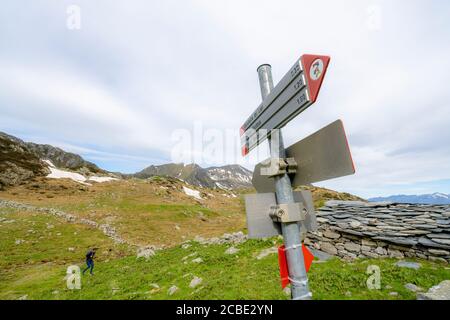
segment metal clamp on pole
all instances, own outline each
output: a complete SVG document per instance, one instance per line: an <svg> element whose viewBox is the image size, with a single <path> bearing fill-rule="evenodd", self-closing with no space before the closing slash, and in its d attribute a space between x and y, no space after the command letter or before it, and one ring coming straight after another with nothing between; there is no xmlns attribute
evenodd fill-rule
<svg viewBox="0 0 450 320"><path fill-rule="evenodd" d="M294 158L271 158L262 162L261 173L262 176L266 176L271 177L278 176L286 174L296 174L297 164Z"/></svg>
<svg viewBox="0 0 450 320"><path fill-rule="evenodd" d="M297 163L295 160L295 158L286 158L285 160L287 164L287 174L295 174L297 171L298 164Z"/></svg>
<svg viewBox="0 0 450 320"><path fill-rule="evenodd" d="M288 203L286 204L280 204L271 206L269 214L273 221L282 223L297 222L305 220L307 212L306 208L300 203Z"/></svg>
<svg viewBox="0 0 450 320"><path fill-rule="evenodd" d="M261 175L266 176L272 177L285 174L287 170L287 164L284 159L280 158L270 158L266 160L261 168Z"/></svg>

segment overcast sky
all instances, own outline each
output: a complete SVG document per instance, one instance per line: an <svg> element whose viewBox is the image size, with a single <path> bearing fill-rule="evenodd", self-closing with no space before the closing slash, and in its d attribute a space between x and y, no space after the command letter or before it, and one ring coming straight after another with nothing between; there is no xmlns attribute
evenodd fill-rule
<svg viewBox="0 0 450 320"><path fill-rule="evenodd" d="M338 119L343 119L357 172L354 176L324 182L319 185L367 197L403 193L450 192L450 4L444 1L260 1L203 0L195 1L37 1L3 1L0 14L0 130L28 141L51 144L79 154L106 169L114 171L135 172L151 164L160 164L172 161L179 145L178 134L205 132L237 136L226 140L222 156L197 158L202 166L239 162L252 170L256 158L241 159L237 139L239 127L261 101L256 69L262 63L271 63L276 83L303 53L330 54L331 62L318 101L284 128L284 134L287 146ZM205 146L194 142L191 147L192 155L205 155ZM267 155L267 146L261 146L259 154ZM76 20L78 8L80 12L79 29Z"/></svg>

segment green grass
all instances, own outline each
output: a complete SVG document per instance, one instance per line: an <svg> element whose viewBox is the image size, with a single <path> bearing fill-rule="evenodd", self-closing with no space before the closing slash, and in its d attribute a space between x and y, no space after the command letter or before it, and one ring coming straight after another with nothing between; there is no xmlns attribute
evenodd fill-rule
<svg viewBox="0 0 450 320"><path fill-rule="evenodd" d="M278 240L251 240L237 246L241 250L235 255L224 255L227 245L213 245L205 246L195 242L187 250L179 246L157 252L150 260L136 259L134 252L115 245L98 230L75 224L69 224L47 215L28 213L1 209L0 216L16 222L0 224L0 299L16 299L24 295L31 299L287 299L280 287L277 255L273 254L259 261L255 256L262 250L279 244ZM394 259L355 260L352 264L334 258L326 262L314 263L309 273L310 286L314 299L415 299L415 294L404 288L405 283L412 283L427 289L450 277L449 265L421 260L422 269L416 270L396 267ZM94 245L100 247L94 276L82 276L82 290L67 290L65 277L67 267L73 264L83 267L83 259L86 249ZM381 290L369 290L365 284L369 276L366 272L368 265L378 265L381 270ZM202 277L203 283L193 290L188 286L194 276ZM180 288L172 297L166 293L173 284ZM195 258L200 258L204 261L198 264L191 261ZM18 238L26 241L20 244L14 244ZM182 257L197 253L187 260ZM389 292L397 292L398 296L391 296ZM151 284L157 284L160 289L155 289ZM72 253L69 247L76 248Z"/></svg>

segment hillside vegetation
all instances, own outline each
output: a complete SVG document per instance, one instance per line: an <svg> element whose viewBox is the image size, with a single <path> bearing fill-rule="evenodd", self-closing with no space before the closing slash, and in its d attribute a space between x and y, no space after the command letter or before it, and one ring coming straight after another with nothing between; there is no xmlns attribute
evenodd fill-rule
<svg viewBox="0 0 450 320"><path fill-rule="evenodd" d="M272 299L285 299L289 297L280 289L276 248L281 243L279 238L233 242L206 242L202 240L233 232L246 231L243 195L229 191L197 188L175 179L153 177L147 180L131 179L86 186L69 180L37 178L27 183L0 192L0 199L14 203L27 205L0 206L0 298L5 299ZM404 288L404 283L411 282L426 289L450 276L448 268L438 263L420 261L423 267L419 270L397 268L392 260L358 260L352 263L332 259L328 261L315 261L310 273L310 285L316 299L413 299L416 295ZM68 290L65 281L67 267L71 265L83 266L85 251L92 247L99 247L94 276L82 276L82 290ZM382 269L382 290L368 290L365 284L367 278L366 269L369 264L377 264ZM354 196L336 193L330 190L311 187L316 205L330 198L355 200ZM148 258L137 258L137 252L143 248L152 248ZM186 189L199 192L200 199L186 193ZM73 215L74 219L69 222L61 212ZM195 287L190 286L197 277L203 279ZM389 294L393 291L398 292L396 296Z"/></svg>

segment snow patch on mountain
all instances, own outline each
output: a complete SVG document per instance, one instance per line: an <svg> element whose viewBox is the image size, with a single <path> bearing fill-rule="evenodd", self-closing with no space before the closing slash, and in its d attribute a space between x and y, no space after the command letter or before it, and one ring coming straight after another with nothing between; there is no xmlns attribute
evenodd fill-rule
<svg viewBox="0 0 450 320"><path fill-rule="evenodd" d="M183 185L183 190L186 195L193 197L199 200L200 200L204 199L200 196L200 192L196 190L191 189L184 186Z"/></svg>
<svg viewBox="0 0 450 320"><path fill-rule="evenodd" d="M111 181L118 180L117 178L96 176L86 177L83 175L78 173L60 169L55 166L50 160L42 160L47 164L49 169L51 173L47 175L47 178L56 179L70 179L76 182L86 185L91 185L86 181L91 181L99 183L107 182Z"/></svg>

